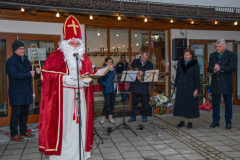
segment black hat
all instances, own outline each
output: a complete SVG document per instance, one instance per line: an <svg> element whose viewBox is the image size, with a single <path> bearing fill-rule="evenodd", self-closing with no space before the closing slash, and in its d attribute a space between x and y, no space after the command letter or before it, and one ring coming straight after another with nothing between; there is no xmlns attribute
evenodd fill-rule
<svg viewBox="0 0 240 160"><path fill-rule="evenodd" d="M12 45L13 53L15 51L20 47L24 47L24 45L21 41L17 41L17 39Z"/></svg>

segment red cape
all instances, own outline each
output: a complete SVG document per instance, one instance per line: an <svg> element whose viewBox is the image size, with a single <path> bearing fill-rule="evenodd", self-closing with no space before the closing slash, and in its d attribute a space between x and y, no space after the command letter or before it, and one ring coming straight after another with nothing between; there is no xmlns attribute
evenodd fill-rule
<svg viewBox="0 0 240 160"><path fill-rule="evenodd" d="M69 74L68 66L64 60L64 54L59 50L54 51L56 52L51 53L48 57L45 62L44 68L42 69L43 77L41 95L41 101L39 121L39 151L43 152L47 155L61 155L62 143L63 119L63 86L62 77ZM86 135L85 151L89 151L92 150L94 126L94 109L93 94L92 81L88 87L84 87L85 94L86 100L87 112ZM92 64L89 58L84 54L84 61L82 61L82 68L79 74L83 74L87 72L92 73Z"/></svg>

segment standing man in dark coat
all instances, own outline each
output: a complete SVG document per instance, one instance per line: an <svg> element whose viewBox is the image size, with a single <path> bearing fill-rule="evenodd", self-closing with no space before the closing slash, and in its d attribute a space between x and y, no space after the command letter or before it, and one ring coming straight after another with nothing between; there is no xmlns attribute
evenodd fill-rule
<svg viewBox="0 0 240 160"><path fill-rule="evenodd" d="M180 60L177 64L177 68L175 82L175 90L176 96L174 109L173 116L180 116L180 123L176 127L180 127L184 126L184 121L186 117L188 119L188 123L187 128L192 128L192 119L194 118L198 118L199 116L198 95L198 91L200 87L200 70L198 61L194 58L194 54L193 50L189 49L185 49L184 52L184 58Z"/></svg>
<svg viewBox="0 0 240 160"><path fill-rule="evenodd" d="M233 73L236 69L237 65L237 54L226 49L226 43L224 39L219 39L216 43L216 52L211 53L210 55L208 68L207 69L209 73L212 73L210 92L210 93L212 93L213 123L209 126L212 128L218 127L219 126L220 116L220 106L221 96L222 94L224 99L225 105L225 117L226 129L231 129L232 109L232 105L233 83Z"/></svg>
<svg viewBox="0 0 240 160"><path fill-rule="evenodd" d="M11 106L12 104L12 112L10 120L11 141L22 141L25 139L21 136L28 137L35 137L35 135L31 134L27 131L27 122L29 110L29 105L33 103L31 80L31 78L35 76L35 71L33 70L31 65L29 61L25 55L25 49L24 44L20 41L15 41L12 45L13 53L14 51L13 56L12 56L7 60L6 67L9 79L9 88L8 92L9 96L9 102ZM40 75L41 70L38 68L36 68L36 72ZM18 125L19 123L20 131L20 137L18 134Z"/></svg>
<svg viewBox="0 0 240 160"><path fill-rule="evenodd" d="M140 95L141 96L142 106L142 122L147 122L148 101L149 87L149 83L141 83L136 77L136 81L130 83L129 91L133 92L132 93L132 115L129 121L127 122L131 122L136 121L137 110L139 99ZM141 75L146 71L149 70L153 70L153 65L148 59L150 55L148 51L144 51L139 59L134 59L131 66L133 70L136 67Z"/></svg>
<svg viewBox="0 0 240 160"><path fill-rule="evenodd" d="M123 71L127 71L129 68L129 64L126 60L126 55L124 54L122 54L120 58L120 61L116 64L116 68L117 74L122 74ZM122 101L129 101L129 94L121 94ZM125 85L125 84L123 84L124 87L123 87L124 89L119 91L122 92L126 92L129 90L125 89L126 88L128 87L125 87ZM127 83L126 86L127 85L128 85Z"/></svg>

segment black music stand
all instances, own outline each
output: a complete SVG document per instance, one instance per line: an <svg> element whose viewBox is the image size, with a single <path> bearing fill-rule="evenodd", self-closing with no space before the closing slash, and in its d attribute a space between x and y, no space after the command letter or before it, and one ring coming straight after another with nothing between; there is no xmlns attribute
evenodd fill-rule
<svg viewBox="0 0 240 160"><path fill-rule="evenodd" d="M153 99L153 86L154 82L159 82L158 79L160 77L159 74L163 72L159 72L153 71L153 72L149 74L151 75L149 75L145 77L144 76L144 81L141 83L148 83L152 84L152 95L151 99L152 99L151 105L152 111L152 122L148 124L147 124L143 126L150 127L154 128L154 129L156 133L157 136L158 134L156 130L154 121L153 112L153 105L152 107ZM152 82L146 81L148 82L143 82L146 80L152 76L151 81ZM165 127L160 125L158 125L162 127L162 129L165 129ZM156 77L157 77L157 80L153 79Z"/></svg>
<svg viewBox="0 0 240 160"><path fill-rule="evenodd" d="M123 122L111 131L111 133L115 130L119 128L119 127L123 125L123 129L127 129L128 131L128 129L132 131L136 136L138 136L136 132L131 129L129 125L126 124L125 119L125 111L126 97L125 98L126 94L124 94L124 98L123 113ZM123 71L125 72L121 75L124 76L120 82L122 82L124 84L126 82L134 82L136 79L136 77L134 81L134 78L127 72L129 71ZM134 74L136 75L137 78L137 73L131 73ZM127 76L131 79L126 79L127 77ZM123 93L125 93L124 91Z"/></svg>

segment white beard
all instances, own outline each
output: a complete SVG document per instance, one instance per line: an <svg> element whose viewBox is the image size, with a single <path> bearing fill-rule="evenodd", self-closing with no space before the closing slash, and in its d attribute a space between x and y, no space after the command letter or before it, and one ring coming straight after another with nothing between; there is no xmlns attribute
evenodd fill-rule
<svg viewBox="0 0 240 160"><path fill-rule="evenodd" d="M57 49L59 49L63 52L64 56L64 61L67 62L68 67L70 72L73 71L73 72L77 72L76 57L73 56L74 53L78 53L79 57L78 66L79 66L79 70L81 70L82 66L82 62L79 60L82 60L83 62L84 58L83 55L85 51L85 47L82 41L82 40L77 38L77 39L74 40L78 40L80 44L80 46L76 48L73 47L68 44L72 39L66 40L64 40L59 43L59 48Z"/></svg>

